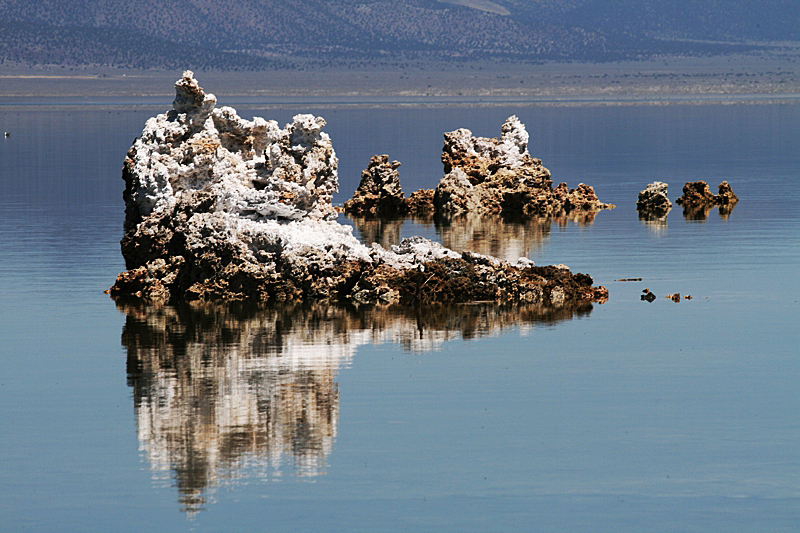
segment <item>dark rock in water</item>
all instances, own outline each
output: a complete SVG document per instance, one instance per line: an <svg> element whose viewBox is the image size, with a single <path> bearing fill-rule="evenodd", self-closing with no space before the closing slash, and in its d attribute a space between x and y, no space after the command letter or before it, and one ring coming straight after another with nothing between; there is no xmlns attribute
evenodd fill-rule
<svg viewBox="0 0 800 533"><path fill-rule="evenodd" d="M417 236L386 249L379 245L365 246L352 235L352 227L339 224L331 200L338 187L337 160L330 138L322 130L326 121L311 115L298 115L281 130L275 121L241 119L230 107L216 108L216 97L204 92L188 70L177 84L173 110L148 120L142 133L129 151L123 167L126 209L125 232L121 244L127 270L119 275L110 292L115 298L132 297L159 302L186 300L322 301L367 304L421 304L484 301L554 305L605 300L609 292L603 287L593 287L590 276L555 267L536 267L525 257L513 263L474 253L459 253ZM368 177L391 185L395 164L378 157Z"/></svg>
<svg viewBox="0 0 800 533"><path fill-rule="evenodd" d="M658 181L648 184L645 189L639 192L637 203L637 210L651 214L654 218L660 218L667 214L672 208L672 203L668 197L668 184Z"/></svg>
<svg viewBox="0 0 800 533"><path fill-rule="evenodd" d="M675 202L682 206L703 204L712 206L717 205L731 205L738 202L738 198L729 183L726 181L721 182L718 188L718 194L714 196L709 186L705 181L698 181L694 182L687 182L683 188L683 195Z"/></svg>
<svg viewBox="0 0 800 533"><path fill-rule="evenodd" d="M693 182L688 182L684 185L681 197L676 200L677 205L686 206L705 204L712 205L717 204L715 195L711 191L709 185L704 181L697 181Z"/></svg>
<svg viewBox="0 0 800 533"><path fill-rule="evenodd" d="M738 201L738 196L734 193L732 188L726 180L720 183L718 190L718 194L716 198L716 201L719 208L719 215L723 218L727 218L732 212Z"/></svg>
<svg viewBox="0 0 800 533"><path fill-rule="evenodd" d="M725 205L734 204L738 202L738 197L734 192L732 188L727 181L722 181L718 187L718 194L716 198L716 203L719 205Z"/></svg>
<svg viewBox="0 0 800 533"><path fill-rule="evenodd" d="M718 194L714 195L706 181L698 181L694 182L687 182L683 188L683 195L675 202L684 207L684 216L689 220L706 220L712 208L716 206L720 207L720 216L727 217L732 211L738 201L738 198L730 185L727 181L721 182L718 188Z"/></svg>
<svg viewBox="0 0 800 533"><path fill-rule="evenodd" d="M388 155L375 155L371 159L367 168L363 171L360 183L353 197L344 204L344 213L358 215L389 216L403 215L408 211L397 170L402 164L398 161L389 161Z"/></svg>

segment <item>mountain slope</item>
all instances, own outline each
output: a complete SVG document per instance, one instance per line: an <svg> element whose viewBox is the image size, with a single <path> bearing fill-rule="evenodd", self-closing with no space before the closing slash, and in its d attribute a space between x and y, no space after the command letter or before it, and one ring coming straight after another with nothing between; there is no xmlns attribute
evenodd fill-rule
<svg viewBox="0 0 800 533"><path fill-rule="evenodd" d="M328 0L78 0L0 0L0 61L28 64L101 65L171 68L179 64L202 68L280 68L299 58L334 60L493 58L527 60L560 59L604 60L646 56L658 53L717 53L732 49L730 42L800 40L800 3L795 0L772 0L769 10L752 0L561 0Z"/></svg>

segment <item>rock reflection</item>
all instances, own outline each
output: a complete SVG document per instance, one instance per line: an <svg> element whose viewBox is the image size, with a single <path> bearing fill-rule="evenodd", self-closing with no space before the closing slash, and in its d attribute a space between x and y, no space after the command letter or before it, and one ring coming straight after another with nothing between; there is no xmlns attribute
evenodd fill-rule
<svg viewBox="0 0 800 533"><path fill-rule="evenodd" d="M718 210L719 208L719 215L721 219L726 220L732 213L737 203L729 203L731 204L719 205Z"/></svg>
<svg viewBox="0 0 800 533"><path fill-rule="evenodd" d="M688 221L706 221L708 218L711 211L714 206L710 204L696 204L692 205L687 205L683 207L683 216Z"/></svg>
<svg viewBox="0 0 800 533"><path fill-rule="evenodd" d="M433 216L426 218L421 217L403 218L387 218L352 216L350 217L359 233L362 242L366 244L376 242L387 248L400 242L404 220L410 220L423 224L433 224L441 242L444 246L456 251L470 251L486 255L491 255L514 263L519 257L527 257L531 251L539 249L545 240L549 238L553 224L563 228L570 223L586 226L592 225L599 211L582 211L576 210L568 214L563 213L557 216L535 216L522 219L512 219L498 215L482 215L471 213L454 217Z"/></svg>
<svg viewBox="0 0 800 533"><path fill-rule="evenodd" d="M637 210L639 220L644 223L647 228L656 235L663 233L667 230L668 224L668 211Z"/></svg>
<svg viewBox="0 0 800 533"><path fill-rule="evenodd" d="M355 228L359 231L361 241L366 244L377 243L387 249L392 245L398 244L402 237L402 227L406 218L402 218L352 216L351 219Z"/></svg>
<svg viewBox="0 0 800 533"><path fill-rule="evenodd" d="M519 221L509 221L500 216L484 216L469 214L452 218L436 218L435 226L444 246L457 251L470 251L493 256L509 261L515 261L521 257L527 257L531 251L540 248L544 240L550 236L553 217L534 217Z"/></svg>
<svg viewBox="0 0 800 533"><path fill-rule="evenodd" d="M501 307L479 304L446 308L408 309L396 307L363 309L322 306L293 306L260 309L238 306L149 306L117 302L126 319L121 341L127 352L128 385L132 387L139 444L157 480L171 480L178 490L181 509L191 514L203 509L216 488L254 479L271 480L287 474L302 478L323 475L338 431L339 389L335 376L340 367L348 365L358 347L370 343L396 342L412 353L428 351L455 337L466 339L496 334L511 327L525 331L539 324L552 324L591 313L591 303L578 308Z"/></svg>
<svg viewBox="0 0 800 533"><path fill-rule="evenodd" d="M685 205L683 208L683 216L688 221L707 221L711 212L714 207L718 207L718 212L721 219L726 220L732 213L736 205L734 202L730 204L713 205L707 204L701 204Z"/></svg>

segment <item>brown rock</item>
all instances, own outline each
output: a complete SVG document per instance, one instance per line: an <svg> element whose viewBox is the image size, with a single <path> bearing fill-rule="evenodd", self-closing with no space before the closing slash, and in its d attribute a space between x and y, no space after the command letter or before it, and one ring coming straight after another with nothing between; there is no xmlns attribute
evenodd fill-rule
<svg viewBox="0 0 800 533"><path fill-rule="evenodd" d="M682 191L683 193L681 197L676 200L677 205L688 206L704 204L712 205L716 205L716 198L711 191L706 181L696 181L694 182L687 182L684 186Z"/></svg>
<svg viewBox="0 0 800 533"><path fill-rule="evenodd" d="M541 160L532 157L528 151L528 134L516 116L507 119L502 128L502 135L498 138L473 137L470 130L462 129L444 134L445 141L442 154L445 175L437 188L434 199L435 213L449 216L469 212L520 216L543 215L555 215L579 210L590 211L614 208L613 204L600 203L592 187L582 184L575 189L569 189L565 183L553 189L550 171L543 166Z"/></svg>
<svg viewBox="0 0 800 533"><path fill-rule="evenodd" d="M718 194L716 198L716 202L720 207L721 212L722 210L722 206L728 206L732 209L734 205L738 202L738 198L727 181L722 181L718 188Z"/></svg>
<svg viewBox="0 0 800 533"><path fill-rule="evenodd" d="M414 191L405 201L408 213L413 216L431 216L434 212L434 197L435 193L434 189L419 189L421 190Z"/></svg>
<svg viewBox="0 0 800 533"><path fill-rule="evenodd" d="M738 201L738 198L730 185L726 180L719 184L718 195L714 195L705 180L696 182L687 182L683 189L683 195L675 202L684 207L684 216L690 220L706 220L711 210L715 206L719 206L720 210L720 216L727 217L732 211Z"/></svg>
<svg viewBox="0 0 800 533"><path fill-rule="evenodd" d="M640 219L649 220L657 220L662 218L668 214L672 207L672 204L668 197L668 185L663 182L656 181L647 185L645 189L639 192L637 203L637 210L639 211Z"/></svg>
<svg viewBox="0 0 800 533"><path fill-rule="evenodd" d="M375 155L371 159L367 168L363 171L360 183L352 198L344 204L344 213L358 215L389 216L403 215L407 212L408 206L405 201L397 169L402 165L399 161L389 161L388 155Z"/></svg>

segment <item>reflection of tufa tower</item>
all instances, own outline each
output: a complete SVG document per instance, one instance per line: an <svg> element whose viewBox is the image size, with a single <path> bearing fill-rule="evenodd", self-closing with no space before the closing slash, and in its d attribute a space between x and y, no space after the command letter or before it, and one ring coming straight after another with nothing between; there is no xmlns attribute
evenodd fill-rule
<svg viewBox="0 0 800 533"><path fill-rule="evenodd" d="M337 433L339 395L335 375L341 365L348 364L359 346L371 343L394 342L413 352L429 351L454 338L466 339L496 334L508 328L530 333L535 324L551 324L590 313L593 305L584 303L576 307L499 306L487 304L409 308L398 307L296 306L236 310L225 306L160 306L130 305L117 301L127 317L121 340L127 351L128 382L133 390L138 439L157 480L175 480L183 510L193 514L203 508L210 493L220 485L240 483L244 479L272 479L288 473L301 477L323 474Z"/></svg>
<svg viewBox="0 0 800 533"><path fill-rule="evenodd" d="M532 216L521 219L511 219L496 215L491 215L468 213L456 216L444 216L412 217L418 224L433 224L443 245L455 251L471 251L500 258L513 263L521 257L528 257L531 251L539 249L550 236L553 224L565 228L570 222L582 226L589 226L593 224L598 211L575 210L569 213L561 213L557 215ZM349 215L363 243L368 245L375 242L388 249L393 245L399 244L403 236L403 225L406 219L398 218L380 218Z"/></svg>
<svg viewBox="0 0 800 533"><path fill-rule="evenodd" d="M286 468L299 476L316 476L324 472L326 458L332 449L338 417L338 385L333 381L343 353L301 344L299 336L280 332L280 320L269 322L263 314L239 321L226 314L214 314L171 308L143 310L143 315L129 311L123 338L128 354L128 380L134 391L134 404L140 445L157 477L174 476L183 510L193 513L203 508L208 490L242 477L270 478L281 476Z"/></svg>

